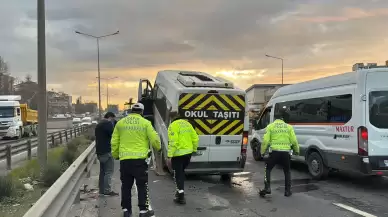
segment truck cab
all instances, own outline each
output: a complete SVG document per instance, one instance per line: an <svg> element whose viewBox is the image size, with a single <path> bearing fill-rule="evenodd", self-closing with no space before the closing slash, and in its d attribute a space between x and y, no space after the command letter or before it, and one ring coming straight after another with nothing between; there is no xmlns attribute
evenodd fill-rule
<svg viewBox="0 0 388 217"><path fill-rule="evenodd" d="M16 138L18 139L24 136L28 135L28 136L37 134L37 112L28 108L26 104L20 104L21 96L15 96L9 95L11 96L0 96L0 137L5 138Z"/></svg>

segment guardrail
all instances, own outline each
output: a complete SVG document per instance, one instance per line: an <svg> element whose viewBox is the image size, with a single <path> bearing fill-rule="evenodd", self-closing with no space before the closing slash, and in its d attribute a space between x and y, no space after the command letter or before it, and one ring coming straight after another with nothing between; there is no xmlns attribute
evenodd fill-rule
<svg viewBox="0 0 388 217"><path fill-rule="evenodd" d="M79 202L80 198L80 188L82 184L82 180L86 177L90 177L91 168L97 157L95 147L95 142L93 142L73 163L57 180L40 198L27 212L23 217L65 217L70 209L74 202Z"/></svg>
<svg viewBox="0 0 388 217"><path fill-rule="evenodd" d="M38 144L38 140L37 136L32 138L28 138L17 141L12 141L0 144L0 165L5 159L7 171L12 169L12 158L17 155L27 153L27 159L32 160L33 150L37 148ZM81 126L75 128L56 132L48 134L47 139L47 143L49 148L51 148L68 141L80 135L84 132L90 128L87 126Z"/></svg>

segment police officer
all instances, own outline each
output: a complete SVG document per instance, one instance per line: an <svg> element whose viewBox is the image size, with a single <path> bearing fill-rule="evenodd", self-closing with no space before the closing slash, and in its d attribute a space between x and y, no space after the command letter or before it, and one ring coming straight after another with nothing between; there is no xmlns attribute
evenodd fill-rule
<svg viewBox="0 0 388 217"><path fill-rule="evenodd" d="M267 126L263 141L261 148L261 153L263 156L269 145L270 151L269 157L266 162L265 169L265 188L260 191L260 196L264 196L267 194L271 194L270 181L270 176L271 171L276 164L282 165L285 177L285 191L284 195L287 197L292 196L291 187L290 160L291 156L291 149L295 154L299 154L299 147L297 139L294 130L292 126L284 122L284 120L287 116L285 109L276 109L275 112L275 121Z"/></svg>
<svg viewBox="0 0 388 217"><path fill-rule="evenodd" d="M122 187L121 189L122 195L121 205L124 213L124 217L132 217L131 190L135 179L138 192L138 204L140 212L139 217L148 217L154 215L154 211L149 209L148 180L148 165L146 161L149 154L149 142L159 152L161 148L160 143L160 138L149 121L142 117L144 109L144 105L140 103L137 103L133 105L131 114L117 122L113 133L111 142L112 146L112 156L116 159L120 158L120 178L122 182Z"/></svg>
<svg viewBox="0 0 388 217"><path fill-rule="evenodd" d="M176 185L176 191L175 195L174 202L178 204L185 204L186 202L184 195L184 191L185 169L189 164L191 159L192 153L196 152L198 147L198 143L199 139L197 134L193 127L188 121L181 118L175 115L175 119L173 121L169 126L168 131L169 142L168 149L168 161L169 165L171 165L174 172L174 178Z"/></svg>

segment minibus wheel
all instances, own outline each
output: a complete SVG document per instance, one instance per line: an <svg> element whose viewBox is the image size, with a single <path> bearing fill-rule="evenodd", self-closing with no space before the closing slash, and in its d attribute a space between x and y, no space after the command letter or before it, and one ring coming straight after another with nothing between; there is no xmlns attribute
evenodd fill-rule
<svg viewBox="0 0 388 217"><path fill-rule="evenodd" d="M309 154L307 158L307 163L309 172L313 179L318 180L324 179L328 176L329 170L329 168L324 164L323 159L320 154L314 151Z"/></svg>

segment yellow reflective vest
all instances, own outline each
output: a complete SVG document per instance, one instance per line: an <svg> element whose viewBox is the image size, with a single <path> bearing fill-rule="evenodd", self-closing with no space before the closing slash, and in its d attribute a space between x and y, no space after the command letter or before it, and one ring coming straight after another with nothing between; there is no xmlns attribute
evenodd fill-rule
<svg viewBox="0 0 388 217"><path fill-rule="evenodd" d="M147 120L138 114L129 114L128 116L118 121L115 127L113 132L111 141L112 151L112 156L116 159L124 160L129 159L147 159L150 147L150 143L158 152L161 148L159 136L152 126L151 122Z"/></svg>
<svg viewBox="0 0 388 217"><path fill-rule="evenodd" d="M261 154L264 154L267 149L269 144L272 151L290 151L292 148L294 152L296 154L300 153L299 152L299 147L297 139L294 130L292 126L284 122L283 120L277 119L272 123L267 126L262 145L261 146Z"/></svg>
<svg viewBox="0 0 388 217"><path fill-rule="evenodd" d="M168 158L180 156L193 153L197 151L199 138L196 132L191 124L186 120L181 119L172 122L169 126L168 131L169 142L168 149Z"/></svg>

